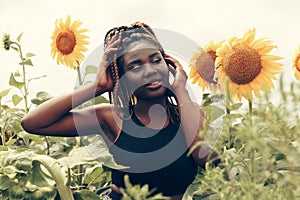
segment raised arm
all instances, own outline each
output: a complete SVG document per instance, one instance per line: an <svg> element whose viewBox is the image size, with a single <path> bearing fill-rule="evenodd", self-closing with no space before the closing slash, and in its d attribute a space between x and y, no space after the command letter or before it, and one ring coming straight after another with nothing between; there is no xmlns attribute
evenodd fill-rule
<svg viewBox="0 0 300 200"><path fill-rule="evenodd" d="M101 125L105 124L111 115L112 111L112 106L105 106L101 105L93 107L77 110L72 109L95 97L113 89L113 84L110 71L107 67L108 62L107 60L108 54L117 50L115 47L119 42L119 40L115 40L109 45L103 56L96 79L92 84L85 86L70 93L52 99L40 105L24 117L21 122L23 129L30 133L42 135L63 136L76 136L79 134L93 134L102 131Z"/></svg>
<svg viewBox="0 0 300 200"><path fill-rule="evenodd" d="M176 96L178 104L180 114L181 118L181 122L185 135L187 142L190 146L190 148L197 143L203 141L203 138L200 137L198 133L203 127L204 120L205 114L198 104L192 101L188 92L186 88L186 84L187 76L184 70L179 62L170 56L166 55L165 59L167 63L175 67L174 73L175 77L172 87ZM211 159L215 160L219 155L214 151L208 147L202 145L194 149L192 155L196 163L197 163L204 168L207 161ZM213 164L217 164L220 160L216 160Z"/></svg>
<svg viewBox="0 0 300 200"><path fill-rule="evenodd" d="M21 123L24 129L25 130L30 133L42 135L61 136L76 136L80 133L77 132L88 134L94 134L93 130L97 130L97 126L102 123L103 119L101 118L101 114L96 115L96 113L101 113L104 108L89 108L73 111L72 109L77 106L94 97L95 92L95 88L91 85L86 87L79 89L71 93L58 97L56 97L42 104L28 114L22 119ZM97 119L96 116L100 116Z"/></svg>

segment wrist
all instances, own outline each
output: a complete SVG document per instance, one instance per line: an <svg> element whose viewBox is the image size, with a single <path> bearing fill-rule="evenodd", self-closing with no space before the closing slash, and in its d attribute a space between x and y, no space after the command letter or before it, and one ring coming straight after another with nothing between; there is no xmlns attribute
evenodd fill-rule
<svg viewBox="0 0 300 200"><path fill-rule="evenodd" d="M173 91L176 96L178 96L189 95L188 91L185 86L180 86L182 87L177 87L173 88Z"/></svg>
<svg viewBox="0 0 300 200"><path fill-rule="evenodd" d="M179 101L179 99L187 97L190 98L188 90L184 87L180 87L178 88L174 88L174 89L173 91L177 98Z"/></svg>

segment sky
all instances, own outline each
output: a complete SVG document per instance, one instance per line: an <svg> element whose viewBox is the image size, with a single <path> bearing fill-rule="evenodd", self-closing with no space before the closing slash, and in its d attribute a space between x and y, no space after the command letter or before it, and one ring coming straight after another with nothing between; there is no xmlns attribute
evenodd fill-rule
<svg viewBox="0 0 300 200"><path fill-rule="evenodd" d="M37 92L44 91L56 96L73 90L77 79L76 71L61 65L57 65L56 61L51 58L50 38L55 28L54 22L58 18L66 19L69 14L75 20L79 20L83 22L81 27L90 29L87 33L90 43L87 47L88 51L84 54L88 58L102 43L105 33L112 27L130 24L137 21L145 22L155 29L172 31L177 34L181 34L188 40L192 41L201 47L211 40L218 41L225 40L233 36L241 37L249 28L255 28L257 32L256 38L266 37L279 47L270 53L282 57L283 73L286 81L295 81L291 67L294 53L300 44L300 28L299 24L300 12L300 0L288 0L284 1L274 0L211 0L207 1L199 0L176 1L172 0L153 1L139 0L115 1L63 0L25 0L0 0L0 30L1 38L4 33L10 34L12 40L16 40L18 35L23 32L21 43L24 53L31 52L37 55L31 59L35 66L27 68L27 77L32 77L46 75L43 79L33 80L29 86L30 97L34 97ZM18 64L20 59L14 50L6 51L0 48L0 92L10 87L8 83L10 74L21 68ZM201 94L201 90L193 85L193 92ZM187 69L187 62L183 62L184 68ZM179 40L177 45L185 46Z"/></svg>

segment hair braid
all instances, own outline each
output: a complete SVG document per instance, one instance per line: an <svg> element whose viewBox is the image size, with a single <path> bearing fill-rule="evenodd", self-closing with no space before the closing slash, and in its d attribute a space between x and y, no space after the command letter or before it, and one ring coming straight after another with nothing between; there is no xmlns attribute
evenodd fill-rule
<svg viewBox="0 0 300 200"><path fill-rule="evenodd" d="M110 67L112 74L114 88L113 92L109 92L110 103L114 103L117 109L117 113L122 119L126 119L130 117L132 113L132 106L136 103L136 99L132 96L133 92L131 91L123 85L120 88L120 79L124 73L123 69L120 65L122 64L122 58L128 47L133 43L138 41L143 40L147 41L155 45L161 52L163 56L165 55L164 51L156 36L151 28L146 24L137 22L127 26L122 26L114 28L108 31L105 37L104 42L104 47L106 47L109 41L110 41L114 38L120 39L121 41L118 47L118 51L114 53ZM179 119L179 114L173 101L174 94L169 94L166 98L167 106L167 111L173 123L177 123Z"/></svg>

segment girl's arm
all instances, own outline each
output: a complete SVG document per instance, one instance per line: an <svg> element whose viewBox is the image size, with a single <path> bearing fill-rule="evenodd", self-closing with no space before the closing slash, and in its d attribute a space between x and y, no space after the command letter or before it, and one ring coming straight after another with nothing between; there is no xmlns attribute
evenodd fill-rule
<svg viewBox="0 0 300 200"><path fill-rule="evenodd" d="M190 148L199 142L204 140L199 135L199 130L203 129L203 125L205 117L205 113L204 112L197 103L192 102L186 86L187 75L179 62L170 56L166 55L165 59L167 63L172 65L175 69L174 73L175 77L172 87L176 96L177 101L180 114L181 123L184 131L186 140ZM215 159L219 156L217 153L208 147L204 147L203 145L199 146L193 150L192 155L195 161L199 165L204 168L206 162L210 159ZM210 149L201 151L201 148ZM219 162L219 160L214 162L215 164ZM205 152L205 155L201 155Z"/></svg>
<svg viewBox="0 0 300 200"><path fill-rule="evenodd" d="M79 110L72 110L75 108L85 102L95 97L113 89L113 82L111 72L107 67L109 62L108 59L108 55L113 52L117 51L116 47L120 42L120 40L112 40L107 46L102 59L96 79L92 84L83 87L71 93L58 97L52 99L40 105L34 110L22 119L21 123L23 127L27 132L41 135L64 136L77 136L81 134L91 134L103 132L101 126L109 124L108 130L112 125L112 106L97 106Z"/></svg>
<svg viewBox="0 0 300 200"><path fill-rule="evenodd" d="M61 136L77 136L82 133L87 134L93 134L96 130L99 134L100 124L104 123L104 118L105 114L109 111L108 107L100 106L96 107L92 107L79 110L71 110L74 108L91 99L95 96L95 89L94 85L90 85L83 88L81 88L71 93L58 97L56 97L42 104L36 108L28 114L22 119L21 123L24 129L25 130L30 133L42 135Z"/></svg>

